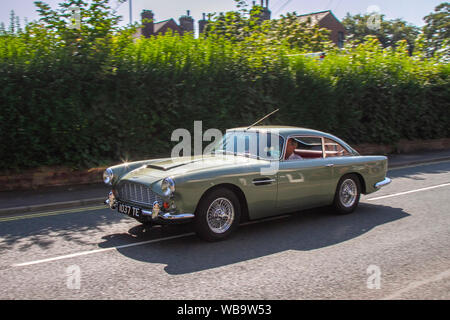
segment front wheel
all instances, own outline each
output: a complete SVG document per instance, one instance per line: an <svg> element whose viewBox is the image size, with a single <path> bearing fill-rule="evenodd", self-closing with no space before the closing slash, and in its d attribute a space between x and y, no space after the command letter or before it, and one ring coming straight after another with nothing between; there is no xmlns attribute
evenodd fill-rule
<svg viewBox="0 0 450 320"><path fill-rule="evenodd" d="M358 206L361 194L361 187L359 178L355 174L350 174L342 177L339 182L336 191L333 205L336 210L338 214L348 214L353 212Z"/></svg>
<svg viewBox="0 0 450 320"><path fill-rule="evenodd" d="M202 200L197 209L194 222L197 235L201 238L208 241L215 241L224 239L230 235L238 226L241 214L241 208L238 197L230 190L225 188L221 188L211 192Z"/></svg>

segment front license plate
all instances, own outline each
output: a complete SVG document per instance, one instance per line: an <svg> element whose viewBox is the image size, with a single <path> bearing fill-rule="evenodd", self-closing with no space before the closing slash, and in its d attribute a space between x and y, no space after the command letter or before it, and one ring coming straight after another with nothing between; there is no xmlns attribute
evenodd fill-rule
<svg viewBox="0 0 450 320"><path fill-rule="evenodd" d="M120 203L119 202L118 208L118 212L125 214L131 217L140 217L141 213L141 209L136 207L131 206Z"/></svg>

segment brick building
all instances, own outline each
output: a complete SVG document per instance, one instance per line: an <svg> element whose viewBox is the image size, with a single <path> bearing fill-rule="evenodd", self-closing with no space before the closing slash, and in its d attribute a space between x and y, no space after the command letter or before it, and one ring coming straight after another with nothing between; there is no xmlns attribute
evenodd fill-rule
<svg viewBox="0 0 450 320"><path fill-rule="evenodd" d="M155 22L154 17L154 13L150 10L143 10L141 14L142 22L142 27L138 28L136 33L134 36L138 38L142 36L147 37L160 34L165 34L169 29L182 35L186 32L194 32L194 19L190 15L190 11L188 10L186 15L181 16L179 19L179 25L173 18L158 22Z"/></svg>
<svg viewBox="0 0 450 320"><path fill-rule="evenodd" d="M330 40L336 44L339 48L343 48L345 37L345 28L341 22L335 17L331 10L326 10L328 11L323 11L309 14L299 15L298 18L300 22L304 22L308 23L312 25L317 25L321 28L325 28L330 30Z"/></svg>
<svg viewBox="0 0 450 320"><path fill-rule="evenodd" d="M137 33L133 36L138 37L142 36L147 37L159 34L165 34L169 29L182 35L186 32L194 32L194 20L190 15L190 11L188 10L186 15L181 16L179 19L179 25L174 19L170 19L158 22L154 22L154 13L150 10L144 10L141 14L142 20L142 27L138 28ZM299 15L298 19L302 22L310 23L312 25L317 25L322 28L330 29L330 40L336 44L340 48L342 48L345 40L345 29L341 22L335 17L331 10L322 11L314 13ZM260 6L262 7L261 18L263 20L271 20L271 12L269 9L269 0L260 0ZM204 30L210 18L207 19L205 13L203 13L203 19L198 21L199 29L199 33L203 33ZM256 1L253 1L253 6L256 6Z"/></svg>

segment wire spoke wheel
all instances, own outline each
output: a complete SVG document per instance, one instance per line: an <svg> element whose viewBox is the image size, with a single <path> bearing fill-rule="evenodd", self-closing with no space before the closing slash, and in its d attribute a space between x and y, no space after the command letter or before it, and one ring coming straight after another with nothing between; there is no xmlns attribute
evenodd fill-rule
<svg viewBox="0 0 450 320"><path fill-rule="evenodd" d="M220 187L210 191L204 195L196 211L194 221L196 232L199 237L207 241L219 241L227 238L238 228L241 216L241 204L238 197L234 192L226 188L220 188Z"/></svg>
<svg viewBox="0 0 450 320"><path fill-rule="evenodd" d="M353 206L357 198L358 194L357 186L354 180L352 179L347 179L342 182L339 192L339 197L341 204L345 207L349 208Z"/></svg>
<svg viewBox="0 0 450 320"><path fill-rule="evenodd" d="M207 211L206 217L209 228L215 233L223 233L227 231L232 225L235 217L234 207L231 201L226 198L222 197L221 198L215 199L210 205Z"/></svg>

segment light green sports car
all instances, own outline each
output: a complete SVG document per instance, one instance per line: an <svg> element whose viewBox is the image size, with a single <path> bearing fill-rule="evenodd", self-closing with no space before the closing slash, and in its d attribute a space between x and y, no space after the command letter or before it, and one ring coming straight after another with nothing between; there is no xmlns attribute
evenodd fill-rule
<svg viewBox="0 0 450 320"><path fill-rule="evenodd" d="M184 222L193 222L196 232L201 238L211 241L224 239L236 229L241 221L259 219L316 207L330 206L338 213L344 214L353 212L359 203L360 195L372 193L391 182L386 176L388 159L384 156L362 156L342 140L330 134L310 129L282 126L256 126L258 127L229 129L209 154L199 156L158 159L126 163L108 168L104 174L104 182L113 187L105 203L112 209L132 217L144 224L160 224Z"/></svg>

